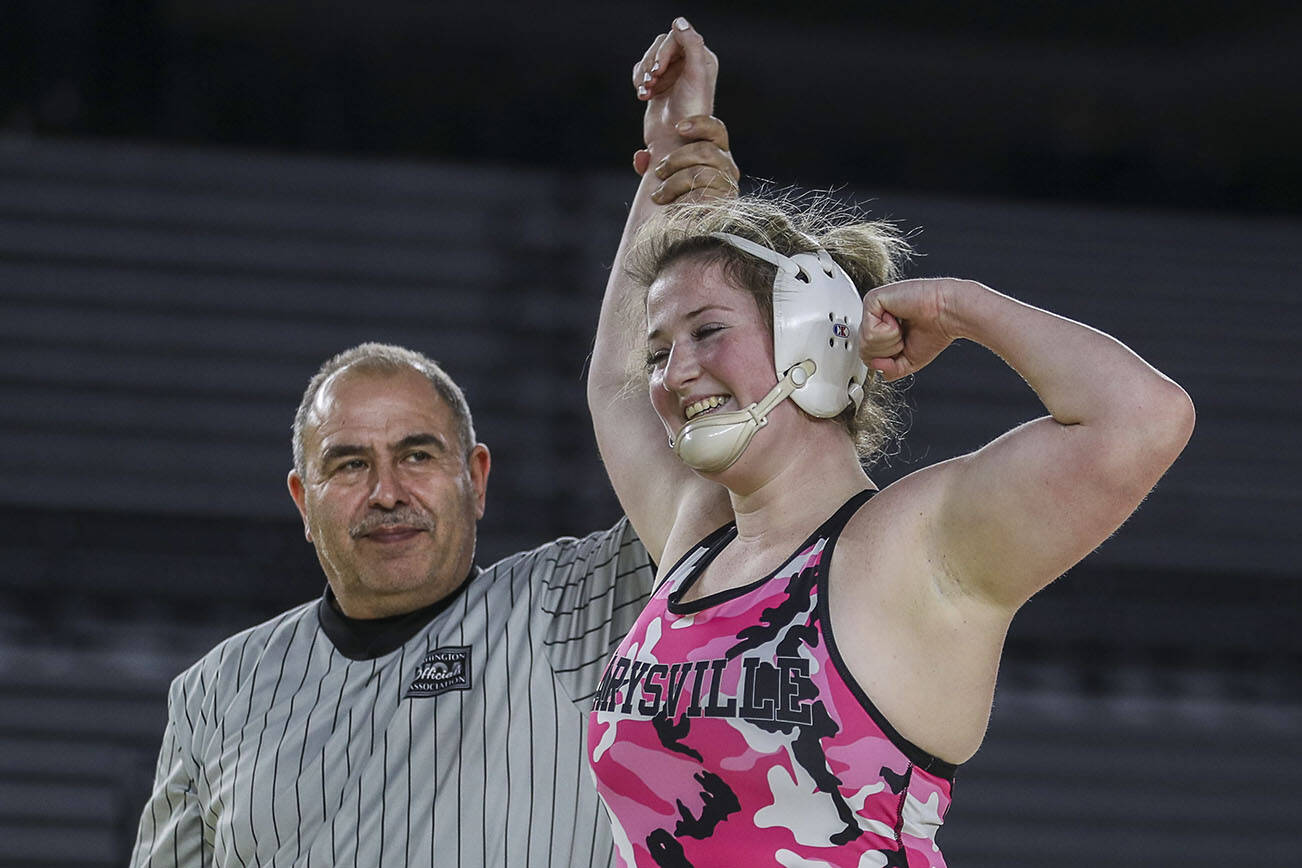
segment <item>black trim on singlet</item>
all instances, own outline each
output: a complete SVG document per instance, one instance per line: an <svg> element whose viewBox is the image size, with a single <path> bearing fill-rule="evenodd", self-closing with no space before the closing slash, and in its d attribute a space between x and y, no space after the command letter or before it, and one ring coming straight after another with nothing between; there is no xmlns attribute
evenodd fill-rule
<svg viewBox="0 0 1302 868"><path fill-rule="evenodd" d="M742 596L764 585L831 528L837 528L832 534L838 534L851 514L875 493L875 489L866 489L852 496L810 534L788 557L773 570L759 579L741 586L727 589L685 603L681 599L699 579L710 562L735 538L737 531L735 522L726 525L704 539L690 550L689 555L704 547L708 549L693 567L692 571L667 597L667 610L673 614L683 615L699 612L719 604ZM686 560L685 556L676 566L675 571Z"/></svg>
<svg viewBox="0 0 1302 868"><path fill-rule="evenodd" d="M735 529L735 523L728 523L711 532L694 545L690 546L665 574L663 578L656 582L652 590L652 596L656 593L672 578L688 559L692 557L702 547L710 548L714 546L720 537Z"/></svg>
<svg viewBox="0 0 1302 868"><path fill-rule="evenodd" d="M933 755L916 745L900 734L873 702L846 665L837 645L830 613L829 575L836 542L849 519L868 500L872 492L861 492L845 504L835 517L839 522L834 525L831 519L825 526L829 531L819 564L814 569L818 592L815 614L820 623L820 631L826 643L828 656L839 676L874 722L915 767L953 782L958 766Z"/></svg>
<svg viewBox="0 0 1302 868"><path fill-rule="evenodd" d="M334 646L342 655L352 660L370 660L386 655L399 648L455 601L481 572L479 567L473 565L468 575L458 587L441 599L429 605L407 613L372 619L360 619L348 617L340 611L334 593L328 585L317 607L319 624Z"/></svg>

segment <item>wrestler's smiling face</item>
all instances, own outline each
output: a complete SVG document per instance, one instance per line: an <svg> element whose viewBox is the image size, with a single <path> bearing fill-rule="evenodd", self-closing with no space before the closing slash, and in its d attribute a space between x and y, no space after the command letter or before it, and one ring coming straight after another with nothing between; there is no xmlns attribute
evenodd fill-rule
<svg viewBox="0 0 1302 868"><path fill-rule="evenodd" d="M670 264L653 282L647 294L647 359L650 400L667 431L675 435L687 421L709 414L740 409L763 398L776 385L771 336L752 294L733 286L717 263L702 262L699 258L686 258Z"/></svg>
<svg viewBox="0 0 1302 868"><path fill-rule="evenodd" d="M305 477L290 473L289 488L332 588L345 615L370 618L411 611L437 601L458 587L469 571L473 557L477 519L483 515L490 455L481 443L469 448L460 442L456 417L427 378L410 367L394 372L355 371L345 368L325 382L312 405L304 433Z"/></svg>

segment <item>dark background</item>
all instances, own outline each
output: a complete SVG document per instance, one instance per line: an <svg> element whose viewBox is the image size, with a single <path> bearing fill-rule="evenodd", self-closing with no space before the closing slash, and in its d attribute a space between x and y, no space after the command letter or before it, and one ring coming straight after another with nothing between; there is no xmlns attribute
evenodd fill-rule
<svg viewBox="0 0 1302 868"><path fill-rule="evenodd" d="M402 157L568 170L621 167L635 140L637 110L624 72L675 13L689 14L725 63L718 93L751 174L808 184L905 187L911 190L1266 212L1295 212L1302 198L1302 101L1297 50L1302 41L1302 10L1287 0L1234 3L1103 0L1088 3L808 2L799 5L709 1L686 9L654 2L447 3L430 0L282 0L273 4L256 0L7 0L0 15L0 123L13 135L100 137L381 158Z"/></svg>
<svg viewBox="0 0 1302 868"><path fill-rule="evenodd" d="M685 13L721 58L718 106L748 180L829 188L916 233L915 274L963 274L1115 334L1191 391L1200 412L1187 453L1121 533L1026 606L1010 633L988 744L962 771L942 841L952 865L1222 865L1230 852L1271 866L1296 863L1302 736L1298 423L1302 175L1302 14L1293 3L908 3L697 4L353 2L6 2L0 5L0 655L0 866L122 864L149 784L168 680L219 639L320 592L323 579L284 488L290 420L304 383L326 356L365 339L401 342L439 357L465 389L495 460L480 561L610 523L617 514L588 433L581 375L598 301L635 179L627 167L641 128L628 71L654 34ZM982 349L956 345L909 388L913 425L904 445L872 473L881 483L984 442L1039 411L1020 381Z"/></svg>

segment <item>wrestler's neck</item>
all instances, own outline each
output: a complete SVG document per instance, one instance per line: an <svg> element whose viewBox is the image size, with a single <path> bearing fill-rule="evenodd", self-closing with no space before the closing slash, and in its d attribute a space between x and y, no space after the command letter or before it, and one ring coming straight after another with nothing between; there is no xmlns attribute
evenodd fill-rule
<svg viewBox="0 0 1302 868"><path fill-rule="evenodd" d="M860 463L853 442L839 424L832 421L806 419L798 427L800 436L787 438L786 443L796 442L797 446L784 448L784 443L764 436L768 431L760 431L737 463L724 474L737 524L737 544L745 547L788 549L802 540L854 494L873 485Z"/></svg>

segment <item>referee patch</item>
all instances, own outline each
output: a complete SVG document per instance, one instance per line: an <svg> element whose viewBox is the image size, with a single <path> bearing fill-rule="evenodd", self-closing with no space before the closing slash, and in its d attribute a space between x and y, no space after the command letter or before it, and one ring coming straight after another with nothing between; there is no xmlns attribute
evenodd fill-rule
<svg viewBox="0 0 1302 868"><path fill-rule="evenodd" d="M465 690L471 687L471 675L470 646L449 646L430 651L418 667L413 680L406 692L405 697L432 697L451 690Z"/></svg>

